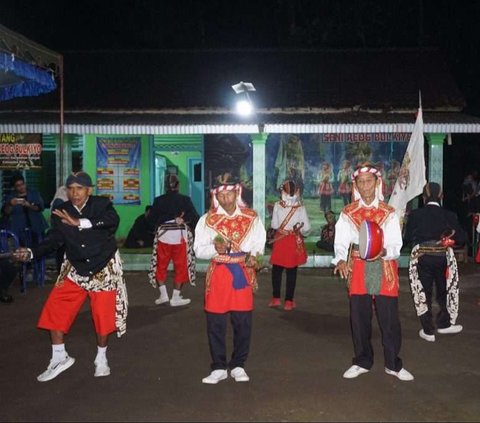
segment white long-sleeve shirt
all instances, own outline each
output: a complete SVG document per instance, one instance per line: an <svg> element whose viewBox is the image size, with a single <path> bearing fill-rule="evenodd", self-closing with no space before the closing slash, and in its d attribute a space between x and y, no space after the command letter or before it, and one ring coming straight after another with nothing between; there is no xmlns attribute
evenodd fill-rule
<svg viewBox="0 0 480 423"><path fill-rule="evenodd" d="M334 246L335 256L331 263L335 265L341 260L347 261L348 253L351 243L355 244L359 244L359 232L355 225L351 221L346 214L342 212L339 217L335 226L335 237ZM400 255L400 251L403 245L400 222L396 213L391 213L381 226L383 233L383 247L386 251L386 255L382 257L385 260L390 260L397 259ZM360 205L365 208L377 208L379 203L378 199L368 206L360 199Z"/></svg>
<svg viewBox="0 0 480 423"><path fill-rule="evenodd" d="M204 214L199 220L196 226L195 230L194 251L197 258L202 259L210 259L217 255L214 244L214 239L217 235L217 231L206 225L206 220L207 214ZM253 225L243 241L240 245L240 250L246 253L251 253L252 255L263 254L266 241L266 232L263 224L258 215L254 220ZM237 207L234 213L229 217L233 217L241 214L241 209ZM218 214L227 214L223 208L220 205L217 210Z"/></svg>
<svg viewBox="0 0 480 423"><path fill-rule="evenodd" d="M311 225L307 214L305 206L301 206L296 208L295 212L289 220L283 229L289 231L293 230L294 225L298 223L303 223L303 227L300 229L300 233L304 236L308 235L311 229ZM282 207L278 200L274 205L272 216L271 227L274 229L278 229L290 211L292 207Z"/></svg>

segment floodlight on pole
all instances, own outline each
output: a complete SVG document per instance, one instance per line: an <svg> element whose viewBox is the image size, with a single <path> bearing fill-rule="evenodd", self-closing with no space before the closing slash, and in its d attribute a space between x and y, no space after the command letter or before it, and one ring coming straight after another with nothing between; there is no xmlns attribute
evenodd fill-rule
<svg viewBox="0 0 480 423"><path fill-rule="evenodd" d="M237 101L236 106L237 113L243 116L247 116L253 113L254 108L253 104L249 95L249 91L256 91L256 90L253 84L249 82L244 82L242 81L232 86L233 91L234 90L236 94L241 94L245 97L242 99Z"/></svg>

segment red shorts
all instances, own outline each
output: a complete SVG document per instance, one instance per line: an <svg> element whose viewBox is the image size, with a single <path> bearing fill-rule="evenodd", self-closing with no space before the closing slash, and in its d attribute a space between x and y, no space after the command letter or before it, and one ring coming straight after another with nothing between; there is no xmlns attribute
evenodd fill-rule
<svg viewBox="0 0 480 423"><path fill-rule="evenodd" d="M48 298L42 310L37 326L39 329L56 330L67 334L88 295L89 296L91 312L95 327L96 333L100 335L108 335L116 330L115 318L116 302L116 291L112 291L90 292L85 290L66 278L65 279L63 285L54 287L50 293Z"/></svg>
<svg viewBox="0 0 480 423"><path fill-rule="evenodd" d="M160 282L165 282L167 278L167 271L169 263L172 259L174 268L174 283L181 284L189 281L189 277L187 267L187 254L186 243L183 239L181 244L168 244L161 242L157 242L157 259L156 280Z"/></svg>

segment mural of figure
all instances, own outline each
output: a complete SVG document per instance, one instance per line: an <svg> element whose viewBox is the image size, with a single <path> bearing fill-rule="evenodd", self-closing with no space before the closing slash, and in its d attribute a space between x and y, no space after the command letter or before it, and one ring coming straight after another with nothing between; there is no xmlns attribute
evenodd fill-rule
<svg viewBox="0 0 480 423"><path fill-rule="evenodd" d="M288 179L293 180L298 183L303 187L303 185L305 174L305 161L301 138L296 135L289 134L287 135L281 135L280 142L275 163L275 167L277 171L276 189L279 189L282 185L284 181Z"/></svg>
<svg viewBox="0 0 480 423"><path fill-rule="evenodd" d="M333 187L333 183L335 179L332 164L329 162L323 162L320 170L318 174L318 178L317 180L319 184L318 189L318 193L320 196L320 209L324 212L331 211L331 198L334 191Z"/></svg>
<svg viewBox="0 0 480 423"><path fill-rule="evenodd" d="M344 205L348 205L351 201L352 185L352 176L353 170L351 164L349 160L344 160L342 164L342 168L338 172L337 176L338 186L338 194L343 200Z"/></svg>
<svg viewBox="0 0 480 423"><path fill-rule="evenodd" d="M387 184L386 193L388 197L393 193L394 187L397 179L399 175L401 166L400 167L400 162L396 160L392 160L391 163L391 167L387 174Z"/></svg>

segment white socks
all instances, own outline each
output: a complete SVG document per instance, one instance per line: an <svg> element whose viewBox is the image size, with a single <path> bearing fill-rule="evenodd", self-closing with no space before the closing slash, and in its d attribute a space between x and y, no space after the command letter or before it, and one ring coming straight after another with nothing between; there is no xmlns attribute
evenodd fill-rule
<svg viewBox="0 0 480 423"><path fill-rule="evenodd" d="M180 297L180 293L181 291L177 289L175 289L173 290L172 299L179 299Z"/></svg>
<svg viewBox="0 0 480 423"><path fill-rule="evenodd" d="M95 362L102 361L106 361L106 356L107 346L103 347L97 346L97 354L95 360Z"/></svg>
<svg viewBox="0 0 480 423"><path fill-rule="evenodd" d="M67 356L68 355L65 348L65 344L63 343L61 344L52 344L52 361L56 363L64 360Z"/></svg>
<svg viewBox="0 0 480 423"><path fill-rule="evenodd" d="M166 285L159 285L160 296L163 298L168 298L168 294Z"/></svg>

